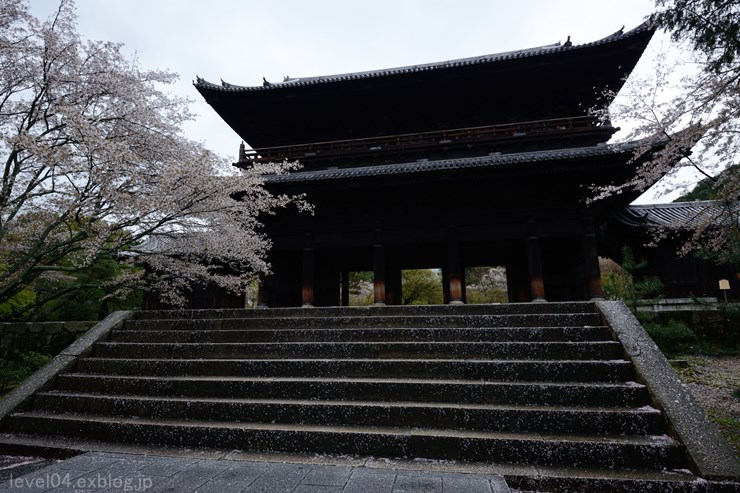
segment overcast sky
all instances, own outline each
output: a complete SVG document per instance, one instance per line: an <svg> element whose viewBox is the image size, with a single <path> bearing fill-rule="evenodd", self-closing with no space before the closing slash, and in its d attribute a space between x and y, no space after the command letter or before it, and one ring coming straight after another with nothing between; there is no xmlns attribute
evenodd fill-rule
<svg viewBox="0 0 740 493"><path fill-rule="evenodd" d="M628 30L640 24L654 7L652 0L243 0L76 0L80 34L89 39L123 42L127 53L136 54L143 68L165 68L180 74L180 80L171 90L194 100L192 108L198 115L197 120L185 128L187 134L222 155L235 160L240 139L202 99L192 85L196 75L217 84L221 80L240 85L260 85L263 77L277 81L286 76L296 77L360 71L453 59L532 47L566 41L569 35L574 44L591 42L613 33L624 26ZM43 20L53 12L59 0L30 0L32 12Z"/></svg>

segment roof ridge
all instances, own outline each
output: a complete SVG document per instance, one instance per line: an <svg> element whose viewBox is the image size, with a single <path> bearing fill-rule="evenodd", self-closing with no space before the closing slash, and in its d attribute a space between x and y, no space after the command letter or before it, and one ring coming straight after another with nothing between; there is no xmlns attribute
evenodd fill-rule
<svg viewBox="0 0 740 493"><path fill-rule="evenodd" d="M626 207L633 209L643 209L666 208L690 208L696 206L713 206L722 202L717 200L693 200L691 201L681 201L650 204L631 204Z"/></svg>

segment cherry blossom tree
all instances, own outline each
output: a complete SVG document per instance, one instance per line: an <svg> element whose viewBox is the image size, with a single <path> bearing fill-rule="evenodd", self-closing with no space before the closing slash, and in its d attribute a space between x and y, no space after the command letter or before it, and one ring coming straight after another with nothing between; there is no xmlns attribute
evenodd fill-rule
<svg viewBox="0 0 740 493"><path fill-rule="evenodd" d="M43 23L30 15L24 0L0 1L0 155L3 168L0 186L0 303L11 299L31 283L50 272L72 273L88 266L101 256L112 255L146 267L148 285L162 293L168 302L183 303L183 293L196 282L214 283L238 292L258 273L269 270L264 258L271 242L259 231L258 216L291 203L306 207L301 198L271 195L263 186L263 174L285 173L296 165L288 163L262 164L236 174L224 160L180 134L181 123L193 118L186 101L165 92L177 75L164 71L142 69L136 61L123 56L121 44L84 40L77 34L75 9L72 0L61 0L56 13ZM143 281L140 268L115 281L122 286Z"/></svg>
<svg viewBox="0 0 740 493"><path fill-rule="evenodd" d="M740 46L738 34L740 23L740 2L724 0L656 0L657 11L650 17L655 26L669 32L673 42L669 49L657 55L653 62L653 72L641 75L633 74L609 110L612 119L630 130L623 135L623 140L641 140L644 144L637 152L638 156L653 150L655 144L666 145L642 166L631 180L596 189L596 199L628 190L644 191L660 180L659 186L664 193L686 189L699 178L711 181L715 204L707 204L706 211L687 224L679 224L656 231L656 237L677 236L683 240L682 254L701 249L721 261L738 263L740 259L740 230L738 226L738 198L740 194L740 106Z"/></svg>

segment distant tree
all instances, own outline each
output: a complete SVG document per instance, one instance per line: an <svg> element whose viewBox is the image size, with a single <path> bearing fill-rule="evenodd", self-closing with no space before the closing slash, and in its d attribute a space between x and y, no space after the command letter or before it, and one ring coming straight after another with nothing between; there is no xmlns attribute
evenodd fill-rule
<svg viewBox="0 0 740 493"><path fill-rule="evenodd" d="M371 305L374 301L374 295L373 272L367 271L361 272L349 272L349 297L350 305L355 306Z"/></svg>
<svg viewBox="0 0 740 493"><path fill-rule="evenodd" d="M418 269L414 270L402 270L402 304L406 305L415 304L439 304L443 303L443 292L441 275L430 269Z"/></svg>
<svg viewBox="0 0 740 493"><path fill-rule="evenodd" d="M692 168L712 183L713 195L724 207L710 209L700 220L694 220L688 228L677 224L683 244L680 253L685 254L700 248L707 252L723 252L740 244L740 230L737 223L735 203L740 195L740 129L740 68L738 26L740 22L740 2L717 0L657 0L658 10L649 18L657 27L669 31L674 41L688 44L673 46L673 50L658 56L654 64L654 72L642 77L632 77L609 110L615 121L631 129L625 136L625 140L642 140L645 144L636 153L643 154L649 151L654 143L665 144L665 148L642 165L634 178L625 183L616 183L596 189L596 199L619 193L627 189L644 191L665 176L672 177L664 191L687 185L676 177L682 168ZM691 54L690 60L681 63L675 59L677 53ZM656 230L659 237L676 233Z"/></svg>
<svg viewBox="0 0 740 493"><path fill-rule="evenodd" d="M24 0L0 1L0 163L0 303L12 300L48 272L63 273L69 282L98 261L125 253L153 274L146 281L170 303L183 302L183 293L194 282L211 282L240 292L256 273L268 270L264 257L270 243L259 231L257 215L294 202L294 197L273 196L262 187L264 173L283 173L294 166L286 163L260 165L240 173L233 173L226 161L181 135L180 124L192 118L187 102L164 91L177 77L165 71L145 70L121 53L121 44L84 40L78 35L73 1L61 0L57 11L43 23L31 16ZM142 269L128 270L112 284L120 287L141 282ZM71 281L35 300L38 305L77 289ZM137 248L147 238L159 238L157 250ZM106 294L111 297L123 294L118 288ZM236 193L242 193L242 200L233 200Z"/></svg>
<svg viewBox="0 0 740 493"><path fill-rule="evenodd" d="M468 267L465 271L466 281L467 303L503 303L508 302L507 280L505 267Z"/></svg>
<svg viewBox="0 0 740 493"><path fill-rule="evenodd" d="M660 280L653 276L643 276L640 272L648 265L644 259L636 259L632 250L625 245L621 250L621 264L613 264L602 273L602 281L605 295L607 299L624 301L635 313L640 303L658 297L663 286Z"/></svg>
<svg viewBox="0 0 740 493"><path fill-rule="evenodd" d="M717 193L714 187L715 180L705 178L699 181L695 187L685 194L676 199L674 202L703 201L716 199Z"/></svg>
<svg viewBox="0 0 740 493"><path fill-rule="evenodd" d="M676 202L701 201L712 200L716 200L720 197L716 188L717 181L721 180L723 175L727 173L738 173L737 166L733 166L721 172L718 178L719 179L705 178L698 182L696 186L688 192L674 201Z"/></svg>

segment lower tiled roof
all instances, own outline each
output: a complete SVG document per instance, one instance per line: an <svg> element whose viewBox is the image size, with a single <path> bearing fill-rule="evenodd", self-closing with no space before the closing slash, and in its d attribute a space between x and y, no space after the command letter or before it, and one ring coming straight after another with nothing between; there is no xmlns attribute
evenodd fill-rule
<svg viewBox="0 0 740 493"><path fill-rule="evenodd" d="M718 201L691 201L689 202L677 202L664 204L632 205L626 207L616 214L616 219L627 226L648 229L658 227L674 229L692 229L714 224L723 224L733 220L737 221L740 214L740 205L736 202L728 204Z"/></svg>
<svg viewBox="0 0 740 493"><path fill-rule="evenodd" d="M340 180L395 175L413 174L442 171L481 168L548 161L553 161L615 155L634 151L645 142L635 142L612 144L602 144L586 147L500 154L494 153L483 156L435 160L419 160L411 162L358 167L336 168L292 172L282 175L274 175L264 176L267 184Z"/></svg>

